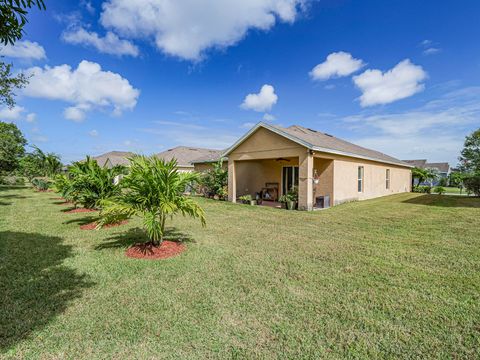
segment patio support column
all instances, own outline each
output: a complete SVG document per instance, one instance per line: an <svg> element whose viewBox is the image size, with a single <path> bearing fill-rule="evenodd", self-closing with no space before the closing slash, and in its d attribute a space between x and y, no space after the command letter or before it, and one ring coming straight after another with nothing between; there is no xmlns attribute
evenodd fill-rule
<svg viewBox="0 0 480 360"><path fill-rule="evenodd" d="M313 155L309 149L306 153L299 156L299 185L298 206L299 210L313 210L313 167L314 159Z"/></svg>
<svg viewBox="0 0 480 360"><path fill-rule="evenodd" d="M228 162L228 200L234 203L236 203L237 194L236 187L236 179L235 162L233 159L229 159Z"/></svg>

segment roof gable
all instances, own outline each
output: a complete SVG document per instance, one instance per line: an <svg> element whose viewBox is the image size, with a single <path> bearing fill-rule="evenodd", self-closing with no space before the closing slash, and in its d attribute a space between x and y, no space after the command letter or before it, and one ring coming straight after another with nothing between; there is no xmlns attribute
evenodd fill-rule
<svg viewBox="0 0 480 360"><path fill-rule="evenodd" d="M265 128L309 149L329 153L375 161L408 167L412 167L411 165L392 157L377 151L365 148L327 134L314 130L295 125L287 128L282 127L259 122L226 151L224 154L225 157L238 147L256 131L260 128Z"/></svg>

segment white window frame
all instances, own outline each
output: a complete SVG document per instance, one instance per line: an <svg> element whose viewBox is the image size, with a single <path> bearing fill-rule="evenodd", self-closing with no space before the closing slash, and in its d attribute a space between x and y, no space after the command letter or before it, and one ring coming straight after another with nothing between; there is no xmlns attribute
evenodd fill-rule
<svg viewBox="0 0 480 360"><path fill-rule="evenodd" d="M363 193L364 191L364 166L358 166L357 171L357 190L359 193Z"/></svg>
<svg viewBox="0 0 480 360"><path fill-rule="evenodd" d="M390 189L391 177L391 173L390 169L386 169L386 189L388 190Z"/></svg>

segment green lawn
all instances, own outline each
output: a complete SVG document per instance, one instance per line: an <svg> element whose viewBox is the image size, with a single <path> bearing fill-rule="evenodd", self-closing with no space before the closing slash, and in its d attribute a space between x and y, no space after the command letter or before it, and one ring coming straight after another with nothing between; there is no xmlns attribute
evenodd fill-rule
<svg viewBox="0 0 480 360"><path fill-rule="evenodd" d="M457 187L444 187L444 188L446 191L446 193L460 194L460 189ZM466 191L464 188L462 191L462 194L466 195Z"/></svg>
<svg viewBox="0 0 480 360"><path fill-rule="evenodd" d="M121 227L98 231L81 231L78 225L92 220L91 214L65 214L66 206L57 205L53 193L36 193L31 190L0 187L0 358L35 359L271 358L480 358L480 198L413 194L405 194L343 205L320 212L294 212L198 199L206 210L208 226L202 229L196 221L180 217L171 222L170 238L183 239L188 248L181 256L161 261L145 261L126 258L124 252L127 246L142 238L138 220Z"/></svg>

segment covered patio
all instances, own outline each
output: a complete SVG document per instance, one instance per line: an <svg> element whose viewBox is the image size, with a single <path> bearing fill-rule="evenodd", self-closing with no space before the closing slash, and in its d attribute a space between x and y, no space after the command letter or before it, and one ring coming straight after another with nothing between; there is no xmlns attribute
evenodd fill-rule
<svg viewBox="0 0 480 360"><path fill-rule="evenodd" d="M309 210L331 206L333 199L333 160L319 157L307 151L298 156L291 156L243 160L229 159L229 199L234 202L242 195L250 195L254 198L260 199L263 206L282 207L279 198L294 187L298 187L298 209Z"/></svg>

